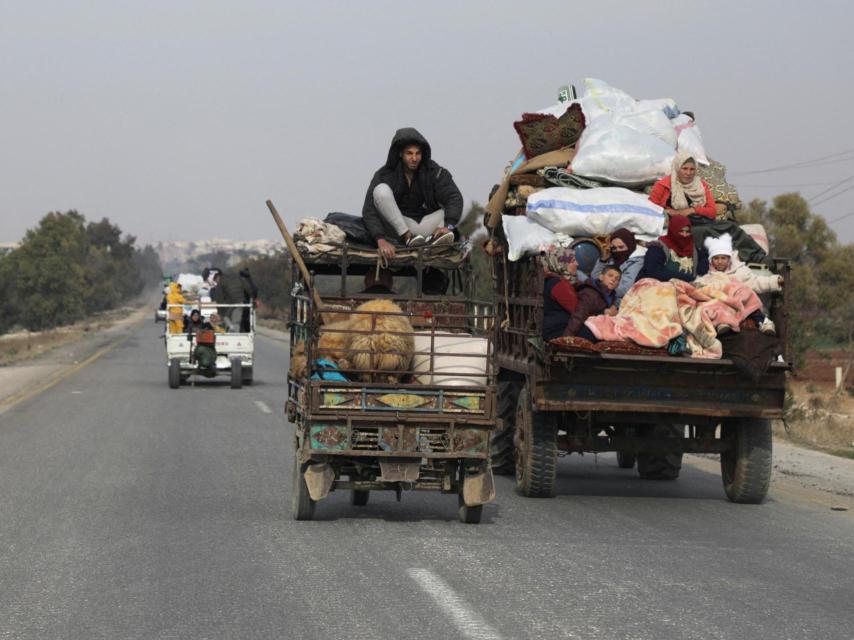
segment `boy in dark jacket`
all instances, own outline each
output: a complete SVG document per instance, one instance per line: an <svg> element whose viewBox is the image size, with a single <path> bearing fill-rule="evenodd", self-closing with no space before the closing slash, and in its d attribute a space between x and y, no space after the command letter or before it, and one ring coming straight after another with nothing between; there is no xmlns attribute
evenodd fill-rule
<svg viewBox="0 0 854 640"><path fill-rule="evenodd" d="M574 312L573 312L564 335L573 336L577 335L590 339L593 335L583 326L588 317L603 314L613 315L618 312L614 305L616 300L615 290L619 284L621 276L620 268L608 264L600 273L596 280L590 279L579 285L577 292L578 301Z"/></svg>
<svg viewBox="0 0 854 640"><path fill-rule="evenodd" d="M375 174L367 191L362 213L366 228L376 242L379 252L386 257L393 257L396 252L394 242L410 247L420 246L429 241L439 245L453 243L456 236L454 229L462 214L463 198L450 173L431 159L431 149L427 140L414 128L404 128L398 130L393 138L386 163Z"/></svg>

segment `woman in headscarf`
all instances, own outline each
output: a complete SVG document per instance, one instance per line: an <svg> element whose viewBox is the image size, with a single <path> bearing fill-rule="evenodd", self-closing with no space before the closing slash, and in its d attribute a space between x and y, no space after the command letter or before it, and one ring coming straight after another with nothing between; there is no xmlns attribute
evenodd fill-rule
<svg viewBox="0 0 854 640"><path fill-rule="evenodd" d="M574 286L578 267L574 252L570 246L570 239L559 234L554 242L541 257L544 271L543 338L547 341L560 336L564 334L573 312L576 308L578 300Z"/></svg>
<svg viewBox="0 0 854 640"><path fill-rule="evenodd" d="M713 221L716 217L715 203L709 185L697 175L697 165L695 159L688 153L680 150L672 162L671 174L659 180L654 186L649 196L649 200L665 209L668 215L698 216Z"/></svg>
<svg viewBox="0 0 854 640"><path fill-rule="evenodd" d="M654 186L649 196L650 201L663 207L668 216L676 214L687 216L692 223L692 232L695 244L702 248L707 237L718 237L725 233L729 233L741 260L746 263L761 263L766 261L767 254L761 246L735 222L731 220L717 220L714 200L708 184L697 175L697 163L686 151L679 151L673 161L671 174L659 180Z"/></svg>
<svg viewBox="0 0 854 640"><path fill-rule="evenodd" d="M609 265L618 267L621 272L620 283L615 291L616 299L616 306L619 307L620 301L636 281L638 274L643 266L646 248L637 244L634 233L627 229L621 228L611 233L609 239L609 256L607 260L599 260L591 273L591 278L595 280L605 267Z"/></svg>
<svg viewBox="0 0 854 640"><path fill-rule="evenodd" d="M708 254L705 248L696 248L693 240L691 219L678 213L670 216L666 235L659 237L658 242L649 245L644 259L643 267L638 275L638 280L645 278L653 278L660 281L668 281L674 278L690 282L709 271L709 263Z"/></svg>

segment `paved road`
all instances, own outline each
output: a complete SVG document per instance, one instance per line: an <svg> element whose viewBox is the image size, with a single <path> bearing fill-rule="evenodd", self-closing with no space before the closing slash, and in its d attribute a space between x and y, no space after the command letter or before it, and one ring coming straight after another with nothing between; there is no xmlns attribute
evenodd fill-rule
<svg viewBox="0 0 854 640"><path fill-rule="evenodd" d="M776 492L760 507L730 505L724 499L718 475L687 467L678 483L642 482L607 456L562 459L556 500L527 500L513 494L511 479L499 478L497 501L485 509L483 525L458 524L453 496L406 494L399 505L391 494L373 494L367 508L351 507L346 495L334 495L318 506L316 521L297 523L289 515L292 428L280 417L286 356L283 343L261 338L255 386L231 391L226 379L169 391L158 328L149 322L104 357L41 394L0 414L0 638L297 638L301 639L536 638L851 638L854 632L854 517Z"/></svg>

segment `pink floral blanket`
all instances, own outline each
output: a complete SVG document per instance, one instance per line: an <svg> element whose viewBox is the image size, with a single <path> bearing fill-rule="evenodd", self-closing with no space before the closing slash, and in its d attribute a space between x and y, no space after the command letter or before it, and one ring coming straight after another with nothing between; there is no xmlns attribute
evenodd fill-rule
<svg viewBox="0 0 854 640"><path fill-rule="evenodd" d="M716 359L722 356L721 342L717 339L717 328L723 324L729 325L733 331L738 331L741 322L753 312L761 308L761 303L755 292L736 279L719 279L696 286L677 279L663 282L652 279L642 279L635 283L622 300L617 316L596 316L588 318L585 324L598 339L628 341L647 347L665 347L671 339L685 333L693 357Z"/></svg>

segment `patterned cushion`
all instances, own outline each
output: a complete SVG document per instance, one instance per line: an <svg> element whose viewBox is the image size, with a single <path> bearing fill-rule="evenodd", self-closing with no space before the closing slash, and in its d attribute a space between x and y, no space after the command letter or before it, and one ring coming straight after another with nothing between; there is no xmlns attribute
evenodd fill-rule
<svg viewBox="0 0 854 640"><path fill-rule="evenodd" d="M522 120L514 123L514 127L519 135L525 155L528 159L575 144L583 131L585 124L585 119L579 104L575 103L559 118L549 114L523 114Z"/></svg>
<svg viewBox="0 0 854 640"><path fill-rule="evenodd" d="M658 349L654 348L644 347L634 343L625 341L601 341L593 345L595 350L604 353L629 355L664 356L668 355L667 349L663 348Z"/></svg>
<svg viewBox="0 0 854 640"><path fill-rule="evenodd" d="M739 196L735 187L726 181L726 168L723 164L711 159L709 166L697 165L697 175L708 183L713 196L717 203L722 203L733 209L739 208L741 204Z"/></svg>

